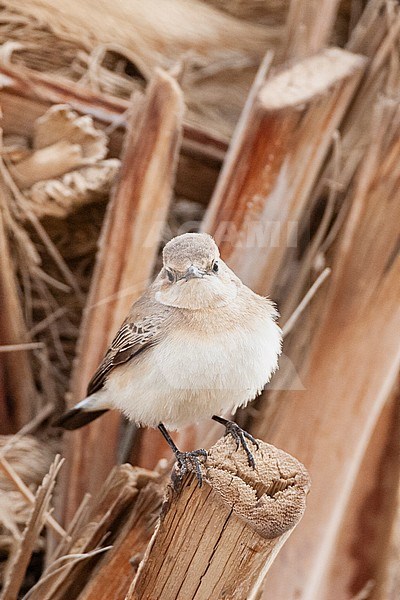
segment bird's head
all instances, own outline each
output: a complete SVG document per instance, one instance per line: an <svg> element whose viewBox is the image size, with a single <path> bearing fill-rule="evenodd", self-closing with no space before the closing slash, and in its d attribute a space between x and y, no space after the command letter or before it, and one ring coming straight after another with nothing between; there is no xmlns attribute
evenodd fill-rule
<svg viewBox="0 0 400 600"><path fill-rule="evenodd" d="M236 297L241 282L225 264L220 257L218 248L211 236L200 233L187 233L174 238L167 243L163 251L163 267L157 279L158 287L156 299L163 304L176 307L195 310L216 308L225 305Z"/></svg>

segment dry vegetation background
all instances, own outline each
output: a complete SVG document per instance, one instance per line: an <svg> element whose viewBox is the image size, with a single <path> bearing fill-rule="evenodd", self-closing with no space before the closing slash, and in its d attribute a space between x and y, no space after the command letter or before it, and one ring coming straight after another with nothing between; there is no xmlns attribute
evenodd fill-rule
<svg viewBox="0 0 400 600"><path fill-rule="evenodd" d="M113 0L0 0L0 103L2 114L0 189L0 574L3 600L21 597L42 600L124 599L154 528L171 455L158 432L137 430L114 413L64 438L50 426L52 418L84 395L86 385L132 301L139 296L158 267L160 246L178 232L203 230L214 234L224 258L248 286L278 302L285 339L280 371L260 398L237 416L241 424L256 436L295 455L309 470L313 482L305 516L253 596L269 600L394 600L400 597L400 415L397 381L399 363L400 299L400 6L393 0L203 0ZM177 433L175 439L182 450L212 445L222 433L208 424ZM106 481L113 466L128 462L141 468L118 467ZM218 598L175 594L163 598ZM268 243L259 243L264 230Z"/></svg>

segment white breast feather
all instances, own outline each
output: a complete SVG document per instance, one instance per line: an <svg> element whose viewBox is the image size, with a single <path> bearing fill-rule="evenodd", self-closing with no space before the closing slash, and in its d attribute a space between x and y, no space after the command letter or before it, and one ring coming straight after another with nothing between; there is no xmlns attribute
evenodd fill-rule
<svg viewBox="0 0 400 600"><path fill-rule="evenodd" d="M156 427L161 421L170 429L176 429L208 417L245 405L259 394L277 367L277 360L281 350L281 331L270 316L251 323L251 328L235 328L221 333L203 336L197 331L173 331L141 359L117 368L103 390L113 404L131 420L144 426Z"/></svg>

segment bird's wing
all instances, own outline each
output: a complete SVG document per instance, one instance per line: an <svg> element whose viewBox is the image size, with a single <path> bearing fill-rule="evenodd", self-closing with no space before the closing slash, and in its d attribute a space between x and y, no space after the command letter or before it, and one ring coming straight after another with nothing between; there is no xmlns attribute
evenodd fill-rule
<svg viewBox="0 0 400 600"><path fill-rule="evenodd" d="M89 383L87 391L88 396L102 388L109 373L116 367L131 360L138 355L146 351L155 345L160 341L164 329L167 316L166 311L159 313L155 310L153 314L130 316L125 320L112 342L105 356Z"/></svg>

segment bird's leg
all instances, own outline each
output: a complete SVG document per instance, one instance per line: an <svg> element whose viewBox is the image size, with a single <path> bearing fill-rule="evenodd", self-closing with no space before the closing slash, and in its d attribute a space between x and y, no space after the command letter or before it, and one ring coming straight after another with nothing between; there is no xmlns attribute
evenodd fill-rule
<svg viewBox="0 0 400 600"><path fill-rule="evenodd" d="M200 487L201 487L203 482L201 468L201 459L205 460L207 457L207 453L205 449L200 449L189 452L181 452L177 447L163 424L161 422L158 427L163 436L174 453L178 464L180 479L187 473L191 472L195 473Z"/></svg>
<svg viewBox="0 0 400 600"><path fill-rule="evenodd" d="M221 424L225 426L225 435L231 434L236 442L236 451L239 447L241 445L246 453L248 460L249 465L253 468L255 468L255 461L252 453L249 448L247 440L251 441L256 447L258 450L259 445L256 439L252 435L245 431L238 425L234 422L218 416L214 415L212 419Z"/></svg>

